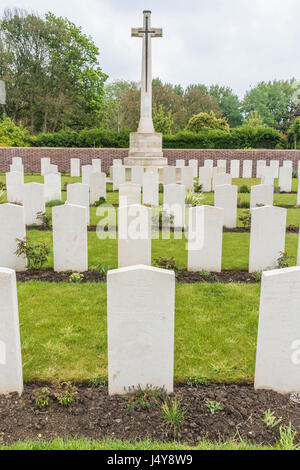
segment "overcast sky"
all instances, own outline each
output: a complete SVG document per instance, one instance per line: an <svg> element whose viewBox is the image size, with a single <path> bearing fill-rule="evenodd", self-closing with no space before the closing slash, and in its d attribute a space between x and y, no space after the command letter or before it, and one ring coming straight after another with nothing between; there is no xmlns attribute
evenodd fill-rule
<svg viewBox="0 0 300 470"><path fill-rule="evenodd" d="M130 28L142 26L142 10L147 9L152 10L152 27L163 27L164 37L153 39L153 75L173 84L181 83L184 87L190 83L219 84L229 86L241 97L248 88L263 80L286 79L294 77L300 80L299 46L300 42L300 0L110 0L13 0L0 0L1 9L16 7L38 12L42 14L49 10L58 16L66 17L82 27L85 34L91 35L100 50L100 63L103 70L111 79L140 80L141 58L141 39L130 37Z"/></svg>

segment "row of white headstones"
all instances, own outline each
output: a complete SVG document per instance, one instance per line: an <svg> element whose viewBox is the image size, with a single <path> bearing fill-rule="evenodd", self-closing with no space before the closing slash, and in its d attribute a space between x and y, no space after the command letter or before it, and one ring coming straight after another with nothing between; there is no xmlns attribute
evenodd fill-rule
<svg viewBox="0 0 300 470"><path fill-rule="evenodd" d="M124 394L134 387L146 388L150 383L154 387L164 388L168 393L173 392L175 280L174 272L143 265L138 265L109 271L107 277L107 324L108 346L108 381L110 394ZM300 267L295 267L264 272L262 278L255 376L255 389L271 389L280 393L300 392L300 319L299 315L300 295ZM17 292L15 271L5 268L0 268L0 394L23 391L22 365L20 339Z"/></svg>
<svg viewBox="0 0 300 470"><path fill-rule="evenodd" d="M223 226L235 227L237 216L237 187L231 184L233 178L224 172L223 168L202 168L198 169L200 180L206 177L215 190L215 207L204 205L190 208L188 212L187 237L188 271L221 271L222 259ZM89 221L90 193L97 195L96 200L100 197L106 197L106 181L104 173L89 172L88 184L80 183L67 185L67 204L53 208L53 236L54 270L59 271L72 270L82 272L88 269L87 228ZM8 201L17 202L12 196L18 197L24 206L5 204L0 205L0 221L5 230L0 232L0 266L4 266L20 271L25 269L26 259L16 255L16 239L24 238L27 225L41 222L36 219L37 212L45 212L45 184L31 183L23 184L24 176L16 171L7 174ZM273 180L267 183L251 187L251 208L252 213L250 242L249 271L253 272L275 267L280 254L285 248L285 239L287 210L283 208L273 207ZM151 243L153 226L151 208L141 205L141 185L130 183L119 184L118 249L118 267L140 264L151 265ZM181 184L166 184L164 188L164 201L163 208L166 213L174 215L174 227L181 229L185 224L185 186ZM143 172L143 203L153 206L158 205L158 174L154 172ZM53 199L61 199L61 179L60 174L45 173L44 179L55 177L57 184L52 180ZM284 186L291 183L292 176L290 167L281 167L280 172L280 183ZM114 208L103 208L99 210L99 216L110 210L111 215L106 219L116 225L117 217ZM100 238L116 238L116 231L104 232L97 232ZM183 238L183 232L175 232L174 238ZM11 179L16 176L22 178L13 185ZM114 168L124 168L120 164ZM300 264L300 252L297 263ZM168 234L163 233L166 240ZM265 207L255 207L259 204Z"/></svg>

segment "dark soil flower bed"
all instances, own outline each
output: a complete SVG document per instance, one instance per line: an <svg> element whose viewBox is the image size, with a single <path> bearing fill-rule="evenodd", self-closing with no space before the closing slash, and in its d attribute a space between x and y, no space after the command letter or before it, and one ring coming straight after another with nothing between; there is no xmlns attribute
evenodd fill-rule
<svg viewBox="0 0 300 470"><path fill-rule="evenodd" d="M180 270L177 277L178 282L185 283L194 283L201 282L214 283L218 282L223 283L239 282L250 283L257 283L259 281L246 271L223 271L220 273L211 273L189 272L185 270ZM36 281L49 282L54 282L58 283L63 282L70 282L70 273L61 273L55 272L51 269L45 270L41 269L39 270L30 270L16 273L17 277L17 281L22 282ZM106 276L100 275L97 271L89 270L89 271L82 273L83 277L80 283L97 282L106 282Z"/></svg>
<svg viewBox="0 0 300 470"><path fill-rule="evenodd" d="M0 443L9 443L27 439L39 440L37 439L49 440L57 437L66 438L85 437L97 440L109 438L128 440L148 438L152 440L167 441L174 441L174 431L165 424L159 404L152 402L148 408L143 409L137 402L119 396L109 397L106 387L92 388L79 383L76 401L68 407L60 405L57 401L51 400L49 406L40 410L35 406L35 393L43 384L27 384L21 398L16 394L0 397ZM191 445L196 445L202 439L218 440L241 439L260 444L275 444L279 439L279 427L291 423L297 434L295 442L299 442L300 422L300 405L291 402L288 396L280 395L271 391L254 391L253 385L232 385L212 384L208 386L200 385L197 389L184 385L177 385L171 399L175 397L180 401L180 406L185 412L178 439ZM269 408L281 422L273 428L264 423L265 413ZM206 405L207 402L219 402L220 409L212 413ZM50 391L54 395L55 389L48 384Z"/></svg>

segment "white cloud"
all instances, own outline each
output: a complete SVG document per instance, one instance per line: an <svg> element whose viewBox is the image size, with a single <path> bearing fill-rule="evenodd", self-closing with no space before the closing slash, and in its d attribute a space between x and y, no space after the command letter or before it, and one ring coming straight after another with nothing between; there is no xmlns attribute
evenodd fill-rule
<svg viewBox="0 0 300 470"><path fill-rule="evenodd" d="M148 0L144 2L137 0L88 0L84 2L77 0L53 0L50 4L44 0L14 0L14 6L43 13L49 10L58 15L67 17L82 27L85 33L91 35L100 50L100 61L103 71L110 75L110 80L120 78L138 81L140 76L141 40L130 37L130 27L142 25L142 9L152 9L152 25L164 28L164 38L153 40L153 75L161 77L165 81L186 85L190 83L223 84L231 87L241 96L251 86L262 80L283 79L295 77L300 79L300 64L298 60L300 2L296 0L233 0L161 0Z"/></svg>

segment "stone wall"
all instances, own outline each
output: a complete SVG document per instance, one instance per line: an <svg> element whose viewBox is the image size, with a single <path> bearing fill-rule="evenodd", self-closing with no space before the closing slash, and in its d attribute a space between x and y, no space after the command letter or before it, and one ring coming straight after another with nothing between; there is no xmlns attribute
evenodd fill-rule
<svg viewBox="0 0 300 470"><path fill-rule="evenodd" d="M12 148L0 147L0 172L4 172L8 171L12 156L19 156L23 158L25 172L40 172L40 159L43 157L50 157L53 164L58 165L59 171L70 171L70 158L80 158L82 164L89 164L93 158L100 158L102 161L102 169L107 172L112 163L113 159L123 159L128 156L128 149L96 148ZM220 159L227 161L227 170L229 173L230 167L230 161L235 159L241 161L250 159L256 162L259 160L266 160L268 165L269 160L278 160L282 166L284 160L293 160L293 170L298 170L298 160L300 160L300 150L267 150L263 149L251 150L219 150L193 149L189 150L181 149L164 149L164 156L167 157L170 165L174 165L177 159L183 159L187 162L191 159L198 159L200 167L206 159L213 159L215 166ZM252 171L256 172L256 164L254 163ZM240 169L242 172L242 163Z"/></svg>

